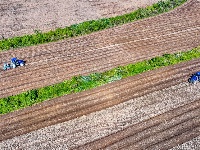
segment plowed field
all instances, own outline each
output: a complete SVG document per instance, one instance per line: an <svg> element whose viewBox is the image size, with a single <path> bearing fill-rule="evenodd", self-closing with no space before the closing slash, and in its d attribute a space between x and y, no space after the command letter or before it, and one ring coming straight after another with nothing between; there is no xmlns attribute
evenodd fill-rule
<svg viewBox="0 0 200 150"><path fill-rule="evenodd" d="M73 76L81 74L82 75L94 72L101 72L117 66L131 63L154 57L166 53L172 53L180 51L187 50L200 45L200 15L199 10L200 6L200 2L193 0L195 1L190 1L185 5L171 12L155 17L114 28L94 33L89 35L68 40L31 47L10 51L4 52L0 54L0 64L9 60L11 56L16 56L25 60L27 63L26 67L14 69L7 71L0 71L0 97L4 97L24 91L49 85L60 82Z"/></svg>
<svg viewBox="0 0 200 150"><path fill-rule="evenodd" d="M188 79L188 72L197 71L200 66L199 59L192 61L148 72L97 88L90 91L82 92L78 94L67 95L23 110L5 115L0 117L0 134L2 135L0 140L4 143L5 147L13 146L15 145L20 148L29 149L35 148L37 149L44 148L51 149L65 146L73 148L80 146L78 149L120 149L167 149L200 135L200 120L199 116L200 112L200 103L199 86L184 84L177 86ZM74 119L77 117L85 115L132 99L132 101L120 107L112 108L114 111L111 117L105 111L99 115L93 115L89 124L87 119L77 121L73 124L58 125L58 127L53 127L48 133L48 129L44 129L35 133L30 134L24 137L18 137L8 140L10 138L52 125ZM115 118L114 125L110 125L113 129L109 135L103 134L108 129L105 117ZM116 110L120 113L120 109L123 109L121 116L124 120L116 117ZM100 130L94 131L98 126L102 126ZM168 89L160 92L156 92L167 87ZM96 134L96 140L92 139ZM82 122L83 127L76 127L81 125ZM150 96L142 97L148 95L148 92ZM86 145L82 145L85 141ZM98 120L98 117L103 120ZM113 119L106 119L109 121ZM97 122L92 122L92 120Z"/></svg>
<svg viewBox="0 0 200 150"><path fill-rule="evenodd" d="M150 150L163 149L168 149L177 145L177 143L181 143L189 140L194 137L199 136L200 132L200 119L199 115L200 115L199 107L199 101L189 104L179 108L150 119L129 127L123 130L96 141L80 147L79 149L92 149L92 150L101 148L117 150L115 149L121 149L125 150L130 149L146 149Z"/></svg>
<svg viewBox="0 0 200 150"><path fill-rule="evenodd" d="M200 84L194 85L190 85L186 83L189 76L200 68L200 59L196 59L191 61L150 71L93 89L75 94L67 95L44 102L37 105L4 115L0 115L0 149L56 149L60 148L65 149L151 149L168 149L200 136L200 93L199 95ZM187 50L200 45L200 2L197 0L190 0L189 2L171 12L158 16L95 33L85 36L57 42L0 53L0 63L9 60L10 57L15 56L27 60L27 66L6 71L0 71L0 98L31 89L53 84L64 80L79 74L85 75L93 72L101 72L117 66L132 63L167 53L172 53L180 51ZM109 123L109 117L115 121ZM121 118L116 116L121 114ZM101 118L106 120L101 122ZM112 115L109 116L109 110ZM67 130L65 126L69 126ZM97 122L92 122L96 119Z"/></svg>
<svg viewBox="0 0 200 150"><path fill-rule="evenodd" d="M148 72L113 83L88 91L82 92L78 94L67 95L29 108L5 115L0 117L0 135L1 133L0 141L1 141L39 129L52 125L70 120L87 114L93 112L139 97L180 83L187 80L190 71L197 71L200 66L199 59L184 63L182 63L177 65ZM194 96L199 90L189 90L191 87L187 85L188 87L188 92L196 91L195 93L183 94L183 99L185 96L185 102L176 98L179 96L170 97L172 100L169 112L160 116L156 116L154 119L146 120L119 132L120 133L112 134L104 139L100 139L104 142L94 142L94 144L89 143L89 146L95 147L99 145L101 147L110 146L112 147L119 143L125 143L125 147L133 146L141 148L142 147L157 147L162 146L163 143L168 142L170 146L174 146L174 140L177 140L176 136L182 140L176 142L178 143L188 140L200 134L199 125L199 115L200 111L199 106L199 95ZM152 98L145 106L153 105L153 111L162 109L156 99ZM141 131L145 133L135 145L130 135L140 134ZM165 91L160 94L161 102L165 99ZM154 114L147 109L146 115L151 116ZM175 90L180 90L184 87L180 87ZM163 106L168 105L166 100ZM139 109L143 112L143 108L136 108ZM129 139L131 144L126 143ZM163 108L166 112L168 110L164 107ZM156 141L154 137L160 137L156 139ZM177 95L185 92L183 91ZM182 105L182 107L177 107ZM76 134L76 130L74 134Z"/></svg>

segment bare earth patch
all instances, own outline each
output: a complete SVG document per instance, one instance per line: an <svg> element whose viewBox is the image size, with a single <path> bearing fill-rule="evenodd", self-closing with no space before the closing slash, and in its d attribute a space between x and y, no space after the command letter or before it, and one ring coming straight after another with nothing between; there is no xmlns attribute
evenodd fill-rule
<svg viewBox="0 0 200 150"><path fill-rule="evenodd" d="M4 37L5 38L27 34L31 34L34 33L34 30L48 31L59 27L63 27L78 23L89 20L95 20L101 18L110 17L119 15L130 12L137 9L139 7L143 7L157 2L159 0L144 0L140 1L136 0L0 0L0 39Z"/></svg>

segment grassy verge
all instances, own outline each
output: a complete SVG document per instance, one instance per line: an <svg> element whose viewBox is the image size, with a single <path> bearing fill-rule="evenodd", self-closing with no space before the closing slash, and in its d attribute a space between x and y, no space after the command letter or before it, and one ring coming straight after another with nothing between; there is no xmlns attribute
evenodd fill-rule
<svg viewBox="0 0 200 150"><path fill-rule="evenodd" d="M47 33L42 33L39 31L35 31L35 34L22 36L20 37L15 37L7 39L0 40L0 51L12 49L10 48L16 48L30 46L45 43L56 41L67 38L74 37L91 33L97 31L104 30L102 29L110 28L115 26L120 25L137 20L157 15L161 13L166 12L173 9L178 6L187 1L188 0L167 0L165 1L160 1L157 3L152 5L145 8L141 8L131 13L115 17L96 20L88 21L79 24L75 24L68 27L63 28L59 28L53 31L45 32Z"/></svg>
<svg viewBox="0 0 200 150"><path fill-rule="evenodd" d="M49 86L37 89L31 90L17 95L6 97L8 98L1 98L0 101L0 114L3 114L38 103L49 99L58 97L67 94L79 92L97 87L105 84L119 80L123 78L129 77L146 71L155 69L160 67L167 66L175 64L182 62L191 60L195 58L200 58L200 46L189 51L172 54L165 54L162 56L153 58L149 60L147 60L124 66L120 66L111 70L101 73L94 73L87 76L77 76L63 82Z"/></svg>

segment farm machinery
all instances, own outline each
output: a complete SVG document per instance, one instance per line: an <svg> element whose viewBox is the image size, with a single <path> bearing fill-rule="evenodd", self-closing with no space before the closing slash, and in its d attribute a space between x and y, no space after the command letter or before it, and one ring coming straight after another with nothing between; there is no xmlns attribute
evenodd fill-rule
<svg viewBox="0 0 200 150"><path fill-rule="evenodd" d="M25 61L24 60L20 60L15 57L13 58L11 58L11 63L4 63L3 68L3 70L8 70L12 68L15 68L19 66L24 66L25 65Z"/></svg>
<svg viewBox="0 0 200 150"><path fill-rule="evenodd" d="M195 72L197 73L192 74L190 78L188 80L189 83L195 84L199 81L200 83L200 72Z"/></svg>

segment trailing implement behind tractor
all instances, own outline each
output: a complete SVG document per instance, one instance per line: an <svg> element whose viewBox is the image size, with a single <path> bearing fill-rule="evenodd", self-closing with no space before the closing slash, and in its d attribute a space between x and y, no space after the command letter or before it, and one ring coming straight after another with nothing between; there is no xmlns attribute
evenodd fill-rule
<svg viewBox="0 0 200 150"><path fill-rule="evenodd" d="M193 74L188 80L188 82L194 84L198 82L199 81L200 83L200 72L197 72Z"/></svg>
<svg viewBox="0 0 200 150"><path fill-rule="evenodd" d="M24 66L25 65L25 61L24 60L20 60L15 57L13 58L11 58L11 63L10 64L8 63L4 63L3 68L3 70L8 70L12 68L16 68L18 66Z"/></svg>

